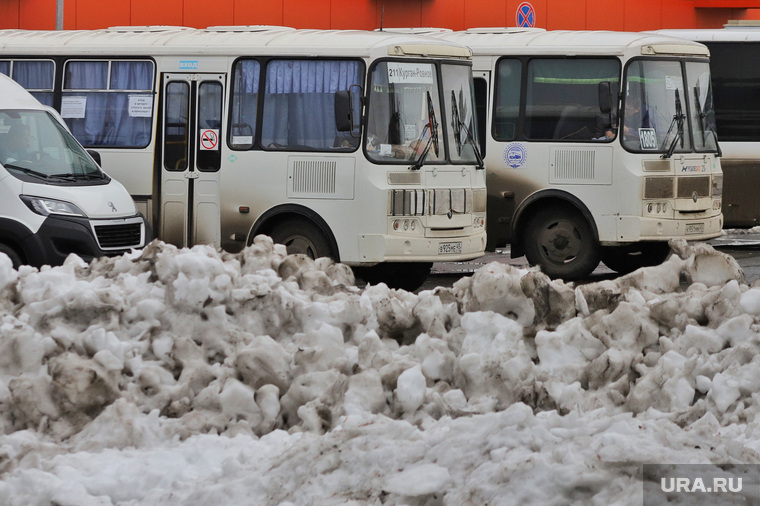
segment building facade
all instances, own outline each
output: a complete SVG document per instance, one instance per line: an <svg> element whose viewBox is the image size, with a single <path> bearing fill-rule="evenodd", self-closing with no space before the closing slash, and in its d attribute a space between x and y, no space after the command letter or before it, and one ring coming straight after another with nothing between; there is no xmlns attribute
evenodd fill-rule
<svg viewBox="0 0 760 506"><path fill-rule="evenodd" d="M459 30L472 27L515 26L525 25L551 29L595 29L634 31L668 28L720 28L729 20L760 19L760 0L573 0L349 0L216 0L212 2L196 0L120 0L104 3L100 0L0 0L0 28L45 29L88 29L127 25L173 25L199 28L218 25L280 25L298 28L369 29L384 27L443 27Z"/></svg>

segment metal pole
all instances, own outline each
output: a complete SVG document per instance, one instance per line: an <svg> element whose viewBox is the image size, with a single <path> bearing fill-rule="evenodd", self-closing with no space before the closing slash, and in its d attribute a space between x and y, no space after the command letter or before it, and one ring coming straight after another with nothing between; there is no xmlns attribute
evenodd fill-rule
<svg viewBox="0 0 760 506"><path fill-rule="evenodd" d="M56 0L56 30L63 30L64 4L64 0Z"/></svg>

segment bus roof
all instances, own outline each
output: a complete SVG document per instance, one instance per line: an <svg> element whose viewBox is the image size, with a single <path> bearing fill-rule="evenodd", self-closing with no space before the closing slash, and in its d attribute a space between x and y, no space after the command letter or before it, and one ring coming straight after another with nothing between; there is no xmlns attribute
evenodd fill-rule
<svg viewBox="0 0 760 506"><path fill-rule="evenodd" d="M295 29L287 27L251 25L244 26L211 27L204 29L168 26L112 27L107 29L50 31L28 30L0 30L0 54L24 54L69 55L73 52L82 55L161 55L184 54L209 55L276 55L280 54L309 56L340 55L359 57L387 55L420 55L465 58L471 57L469 49L455 43L426 38L419 35L357 30L325 30Z"/></svg>
<svg viewBox="0 0 760 506"><path fill-rule="evenodd" d="M736 27L729 27L721 29L670 29L658 30L650 33L661 34L678 37L690 40L704 42L713 42L756 41L760 41L760 27L753 28L750 26L737 25Z"/></svg>
<svg viewBox="0 0 760 506"><path fill-rule="evenodd" d="M439 28L401 29L390 29L402 33L411 33L422 34L465 45L471 48L474 55L522 54L531 53L571 55L576 54L624 54L634 52L638 54L670 54L708 56L709 52L705 47L698 43L654 33L580 30L546 30L539 28L511 28L473 28L463 31L453 31Z"/></svg>

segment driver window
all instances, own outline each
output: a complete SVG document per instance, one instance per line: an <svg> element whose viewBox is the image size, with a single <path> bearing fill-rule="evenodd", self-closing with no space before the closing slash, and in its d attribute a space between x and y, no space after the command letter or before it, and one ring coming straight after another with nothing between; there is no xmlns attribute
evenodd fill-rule
<svg viewBox="0 0 760 506"><path fill-rule="evenodd" d="M381 62L374 70L373 84L370 92L367 135L365 146L368 157L374 161L407 163L418 159L427 148L426 161L439 161L445 159L443 143L440 103L435 67L431 63Z"/></svg>

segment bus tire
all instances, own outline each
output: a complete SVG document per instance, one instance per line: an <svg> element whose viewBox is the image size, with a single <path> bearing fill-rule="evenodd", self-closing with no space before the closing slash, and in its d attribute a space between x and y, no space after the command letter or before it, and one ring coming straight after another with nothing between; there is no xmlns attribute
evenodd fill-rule
<svg viewBox="0 0 760 506"><path fill-rule="evenodd" d="M358 267L354 268L355 276L363 280L367 283L373 285L384 283L390 288L397 289L402 289L411 292L421 287L429 275L432 267L432 262L386 262L370 267Z"/></svg>
<svg viewBox="0 0 760 506"><path fill-rule="evenodd" d="M593 272L600 262L600 246L593 234L591 226L577 210L570 206L551 205L537 211L527 222L523 239L524 249L529 264L540 266L542 271L552 278L560 278L568 281L583 279Z"/></svg>
<svg viewBox="0 0 760 506"><path fill-rule="evenodd" d="M270 236L274 242L285 245L287 249L287 254L303 254L313 259L321 257L328 257L335 258L335 254L331 250L328 240L315 224L303 219L295 218L289 218L273 226Z"/></svg>
<svg viewBox="0 0 760 506"><path fill-rule="evenodd" d="M643 242L634 244L629 246L603 247L601 251L601 261L610 269L620 274L627 274L643 267L659 265L669 257L671 251L668 242L664 241L656 242Z"/></svg>
<svg viewBox="0 0 760 506"><path fill-rule="evenodd" d="M14 269L18 270L18 269L23 262L21 257L16 250L12 247L4 243L0 243L0 253L5 253L10 259L12 263Z"/></svg>

